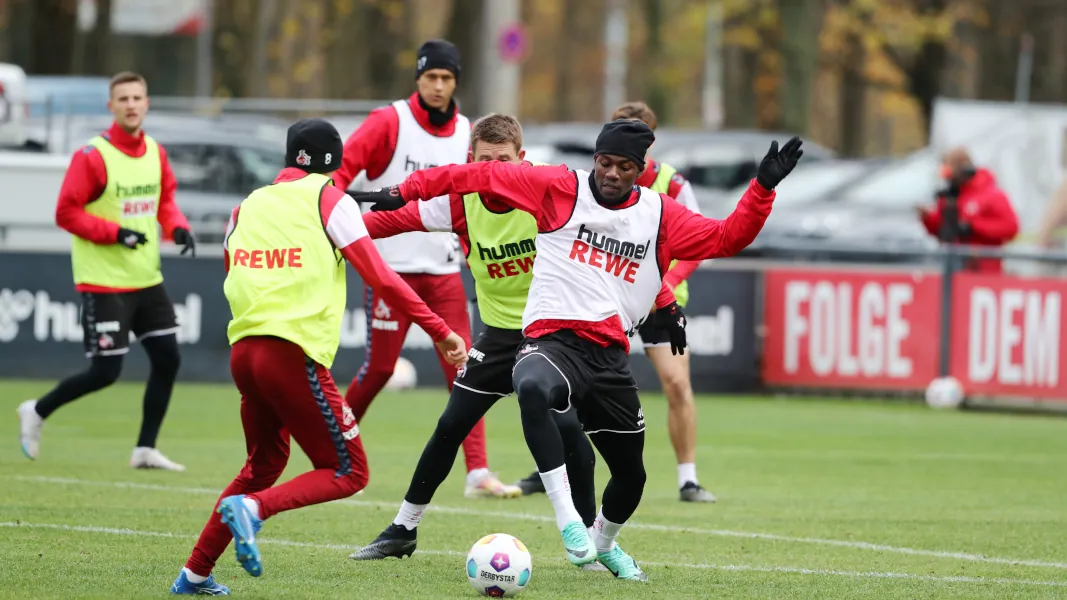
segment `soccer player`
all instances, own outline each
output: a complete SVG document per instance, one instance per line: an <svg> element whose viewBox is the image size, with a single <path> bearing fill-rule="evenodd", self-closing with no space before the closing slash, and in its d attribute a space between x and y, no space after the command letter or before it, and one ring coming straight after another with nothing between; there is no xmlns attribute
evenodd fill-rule
<svg viewBox="0 0 1067 600"><path fill-rule="evenodd" d="M417 528L432 497L451 469L462 439L499 399L514 393L511 375L517 351L523 339L521 322L532 278L537 224L533 216L490 197L473 194L439 196L427 202L405 203L400 199L395 207L378 203L364 219L372 239L414 231L441 231L457 233L475 282L480 315L486 326L471 347L468 363L459 373L445 409L422 454L396 518L372 543L349 556L357 561L409 556L416 550ZM592 527L596 514L594 477L595 454L573 410L553 413L565 447L565 462L573 475L571 492L584 524ZM469 162L503 161L512 164L523 163L522 130L518 121L510 116L491 114L479 120L472 129ZM383 212L388 208L399 208L391 212Z"/></svg>
<svg viewBox="0 0 1067 600"><path fill-rule="evenodd" d="M371 189L398 184L414 171L433 166L464 163L468 154L470 127L468 119L460 114L453 96L461 71L460 55L455 46L444 40L429 40L418 49L415 76L417 91L408 98L373 111L345 143L344 160L333 177L336 186L345 191L359 174L364 172L366 181L360 188ZM374 242L384 259L449 326L469 344L471 335L467 299L460 273L462 257L455 235L447 232L410 232ZM367 317L367 337L364 363L352 381L345 397L359 423L369 406L391 377L411 323L369 284L365 288L364 305ZM479 420L463 444L468 475L464 494L469 497L516 497L522 494L516 486L503 484L488 469L484 422ZM450 391L457 371L442 358L441 363Z"/></svg>
<svg viewBox="0 0 1067 600"><path fill-rule="evenodd" d="M243 469L222 494L189 559L170 589L177 594L229 594L211 575L212 567L233 538L239 564L253 577L263 574L256 537L265 520L281 512L347 497L362 489L368 481L367 463L355 419L328 372L336 354L346 299L345 260L353 264L364 280L428 332L449 364L466 363L466 343L449 329L381 259L368 236L357 203L333 185L329 175L340 162L344 150L339 133L323 119L305 119L289 127L285 166L272 185L257 189L232 212L224 244L227 273L224 290L233 315L226 331L231 345L231 372L241 396L241 414L249 456ZM273 488L289 459L291 435L312 462L314 469Z"/></svg>
<svg viewBox="0 0 1067 600"><path fill-rule="evenodd" d="M655 328L653 320L647 320L638 330L647 356L655 368L668 403L668 430L677 460L679 499L684 502L716 502L716 497L699 484L695 464L697 437L697 416L690 376L689 355L672 351L666 330ZM636 185L667 195L696 213L700 212L695 195L689 182L671 166L646 157L644 170L636 178ZM700 261L676 261L672 261L663 281L672 290L679 306L685 308L689 295L687 279L700 265ZM629 102L617 107L611 119L639 119L655 131L658 123L655 113L643 102ZM538 472L534 471L530 476L516 483L526 495L545 492Z"/></svg>
<svg viewBox="0 0 1067 600"><path fill-rule="evenodd" d="M120 376L132 331L148 356L151 368L144 394L141 430L131 458L131 467L185 471L185 467L168 459L155 447L181 361L176 334L179 329L173 305L165 289L160 268L160 225L163 238L183 246L181 254L195 253L195 241L187 221L174 201L176 181L164 148L143 131L142 124L149 105L146 81L139 73L121 72L111 78L108 106L115 120L109 129L75 152L62 184L56 210L56 223L74 236L71 257L75 289L80 293L84 348L90 363L88 370L68 377L40 399L24 401L18 408L21 449L28 458L37 459L43 422L60 407L113 384Z"/></svg>
<svg viewBox="0 0 1067 600"><path fill-rule="evenodd" d="M407 201L427 199L446 193L491 195L510 206L530 213L537 219L537 256L523 321L524 338L512 376L522 415L524 434L554 508L568 560L579 565L598 560L621 579L647 580L635 561L614 542L620 530L638 506L646 479L643 464L644 418L627 355L629 340L656 305L654 320L663 323L678 319L673 293L661 282L671 259L702 260L736 254L756 238L770 212L776 185L794 168L802 153L799 137L791 139L779 149L774 141L735 211L724 220L709 219L691 211L667 196L634 185L655 135L647 125L634 119L606 123L597 139L593 174L559 167L515 165L499 161L448 166L416 172L399 186L369 194L366 201L387 200L397 195ZM611 473L591 537L571 499L561 436L549 412L572 406Z"/></svg>

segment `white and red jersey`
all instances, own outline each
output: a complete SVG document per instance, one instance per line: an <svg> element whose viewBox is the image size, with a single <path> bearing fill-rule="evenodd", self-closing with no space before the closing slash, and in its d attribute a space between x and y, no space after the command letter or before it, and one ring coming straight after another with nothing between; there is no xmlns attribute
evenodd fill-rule
<svg viewBox="0 0 1067 600"><path fill-rule="evenodd" d="M628 329L643 316L633 313L649 292L645 280L638 286L638 273L653 273L659 281L671 260L701 260L731 256L748 246L757 236L770 213L775 194L753 180L732 214L723 220L706 218L686 208L665 194L660 194L659 219L653 219L649 190L635 187L628 198L615 205L598 204L588 188L589 175L584 172L575 173L562 166L534 166L492 161L442 167L416 172L399 186L400 195L408 201L431 198L445 194L479 193L534 215L538 223L536 273L545 251L545 240L565 239L559 231L569 226L574 229L569 250L574 251L574 236L582 233L582 218L608 224L607 212L622 215L614 226L635 233L606 236L601 244L615 246L607 237L617 240L621 252L623 242L636 243L636 234L652 240L638 271L633 273L634 285L614 287L614 292L627 297L614 300L621 308L609 317L597 321L601 306L574 306L569 309L579 318L538 318L524 323L524 335L535 338L557 331L571 330L581 337L604 346L617 344L629 350ZM578 260L567 262L556 260L553 264L568 275L558 277L551 289L531 290L528 307L542 296L574 294L579 272L596 267L588 262L593 255L590 248L585 264ZM664 307L675 299L667 286L661 285L655 299L655 307ZM585 180L586 200L591 200L605 215L596 212L582 199L580 180ZM577 305L588 301L585 297L570 296ZM627 210L642 204L647 206L631 213ZM623 313L630 316L630 325L626 328ZM640 221L626 218L628 214L642 217ZM613 257L612 271L620 265ZM650 254L655 256L655 264L650 264ZM598 255L592 260L598 264L602 258ZM648 229L655 229L656 235L650 236Z"/></svg>
<svg viewBox="0 0 1067 600"><path fill-rule="evenodd" d="M622 329L630 338L649 313L662 287L661 266L656 263L663 204L660 194L640 187L636 203L616 210L598 204L590 188L588 171L575 171L578 186L575 203L569 220L556 230L539 233L536 239L537 258L534 262L532 283L523 319L524 330L538 321L575 321L600 322L618 316Z"/></svg>
<svg viewBox="0 0 1067 600"><path fill-rule="evenodd" d="M466 163L469 146L470 124L466 117L456 114L450 127L429 129L426 112L419 104L417 94L410 98L394 102L388 109L395 117L395 137L391 140L376 139L390 135L392 122L379 123L387 118L377 111L355 132L346 145L341 169L333 175L335 183L344 190L362 170L366 172L366 179L357 183L360 190L367 191L399 184L415 171L442 165ZM396 271L402 273L451 274L459 272L463 257L455 236L444 232L428 233L408 233L374 241L385 261ZM379 164L375 170L356 162L363 152L354 146L377 142L379 158L392 146L391 157L383 169Z"/></svg>
<svg viewBox="0 0 1067 600"><path fill-rule="evenodd" d="M365 282L373 288L392 306L403 307L404 312L435 341L442 341L452 331L437 314L433 313L403 279L383 261L369 235L357 202L336 187L328 185L322 189L319 205L324 233L345 259L350 262ZM224 255L227 273L231 264L227 240L240 219L240 205L232 211L223 242ZM288 167L280 172L274 183L293 181L306 176L305 172L297 168Z"/></svg>

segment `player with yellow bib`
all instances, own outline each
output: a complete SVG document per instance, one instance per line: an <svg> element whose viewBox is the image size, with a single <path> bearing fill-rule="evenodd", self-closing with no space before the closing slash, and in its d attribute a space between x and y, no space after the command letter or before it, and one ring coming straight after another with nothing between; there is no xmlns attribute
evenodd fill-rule
<svg viewBox="0 0 1067 600"><path fill-rule="evenodd" d="M695 456L697 441L697 416L690 376L690 360L687 354L676 355L672 353L665 331L654 328L649 318L639 330L646 354L656 370L668 403L668 429L677 460L679 499L684 502L715 502L716 497L701 486L696 475ZM636 184L667 195L693 211L700 213L691 185L670 165L659 163L648 157L644 171L637 177ZM678 305L684 307L689 298L687 277L699 266L700 261L673 261L664 277L664 283L673 290ZM617 108L611 119L639 119L655 131L658 118L644 102L629 102Z"/></svg>
<svg viewBox="0 0 1067 600"><path fill-rule="evenodd" d="M218 506L171 589L171 593L228 595L228 589L214 580L211 570L232 539L240 565L254 577L264 572L256 538L265 520L281 512L344 498L362 490L368 480L367 462L354 416L329 374L339 343L346 298L345 260L351 263L365 280L428 333L450 365L466 363L466 345L382 259L368 235L357 203L334 186L330 175L342 162L343 145L336 129L324 119L305 119L289 127L285 167L272 184L255 191L232 212L224 243L227 275L223 288L233 316L226 333L232 348L229 367L241 396L241 417L249 455L242 470L223 492ZM313 470L275 486L289 459L291 437L311 461Z"/></svg>
<svg viewBox="0 0 1067 600"><path fill-rule="evenodd" d="M38 400L28 400L19 406L21 448L28 458L37 459L43 422L60 407L111 385L120 377L132 334L148 354L151 369L144 395L142 426L130 460L131 467L183 471L185 467L168 459L155 446L180 364L177 336L179 329L174 307L164 287L160 263L160 240L169 238L195 256L195 242L188 222L173 200L177 184L164 149L141 129L149 104L145 79L137 73L121 72L111 79L108 106L115 119L111 127L74 153L62 185L56 207L56 224L73 235L71 258L75 289L80 295L84 351L90 362L88 369L65 379Z"/></svg>
<svg viewBox="0 0 1067 600"><path fill-rule="evenodd" d="M385 237L411 231L446 231L458 234L474 281L481 321L486 325L472 346L466 367L460 371L446 407L433 434L423 452L397 517L372 543L350 555L354 560L371 560L412 555L416 548L418 525L437 488L445 480L455 460L460 444L477 421L500 399L513 393L512 371L522 339L522 316L527 302L536 250L534 239L539 231L534 216L476 194L409 203L393 211L381 206L364 217L371 238ZM573 409L562 413L553 413L565 446L568 472L575 474L570 482L572 498L587 527L592 526L597 513L593 475L595 456ZM523 161L521 125L512 116L488 115L472 128L470 162L504 161L517 164ZM520 488L513 486L515 496L522 494Z"/></svg>

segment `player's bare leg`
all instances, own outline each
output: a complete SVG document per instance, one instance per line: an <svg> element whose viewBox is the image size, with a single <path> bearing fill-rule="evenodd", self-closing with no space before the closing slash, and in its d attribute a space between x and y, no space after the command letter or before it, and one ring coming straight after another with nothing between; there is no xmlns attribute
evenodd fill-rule
<svg viewBox="0 0 1067 600"><path fill-rule="evenodd" d="M689 354L677 355L673 354L669 346L646 346L646 353L656 370L668 402L668 428L671 441L677 458L679 495L681 502L716 502L716 497L701 486L697 477L695 463L695 455L697 442L697 416L690 376Z"/></svg>

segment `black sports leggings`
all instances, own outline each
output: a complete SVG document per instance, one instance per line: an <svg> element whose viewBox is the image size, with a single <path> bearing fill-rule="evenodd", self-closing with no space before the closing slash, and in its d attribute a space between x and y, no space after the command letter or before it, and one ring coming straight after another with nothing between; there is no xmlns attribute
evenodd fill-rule
<svg viewBox="0 0 1067 600"><path fill-rule="evenodd" d="M566 406L569 385L560 372L542 355L530 355L516 365L513 378L519 401L525 438L540 472L552 471L565 463L564 445L561 438L561 430L550 416L552 408ZM640 502L646 477L643 463L644 431L636 433L622 433L600 432L589 436L609 468L611 477L605 489L602 505L605 518L615 523L624 523L630 518ZM568 413L577 411L573 406ZM572 471L568 463L568 474Z"/></svg>
<svg viewBox="0 0 1067 600"><path fill-rule="evenodd" d="M149 358L151 369L143 399L143 418L137 446L154 448L168 406L176 376L180 365L180 357L176 336L171 334L142 339L141 343ZM121 375L124 355L94 356L87 370L66 378L37 402L36 409L41 418L47 418L57 409L84 396L112 385Z"/></svg>
<svg viewBox="0 0 1067 600"><path fill-rule="evenodd" d="M408 503L424 505L431 502L433 495L446 478L453 465L462 442L477 423L501 397L478 392L455 386L435 430L425 447L414 473L405 498ZM596 513L594 477L595 454L573 410L566 413L556 413L555 420L564 450L566 464L571 478L572 498L586 525L592 526Z"/></svg>

